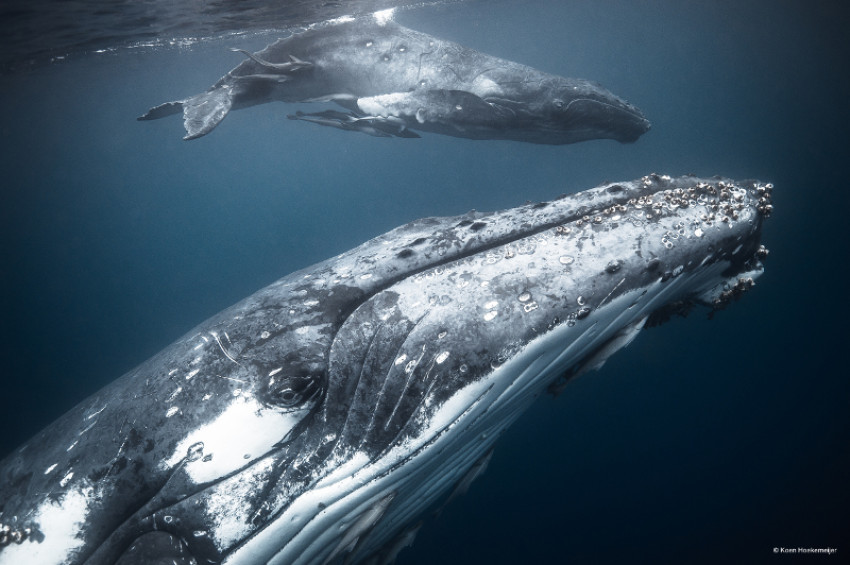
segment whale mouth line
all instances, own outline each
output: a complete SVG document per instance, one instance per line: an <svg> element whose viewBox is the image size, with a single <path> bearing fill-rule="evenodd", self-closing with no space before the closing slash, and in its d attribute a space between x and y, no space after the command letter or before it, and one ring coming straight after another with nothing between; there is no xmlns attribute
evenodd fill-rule
<svg viewBox="0 0 850 565"><path fill-rule="evenodd" d="M621 102L622 105L615 104L606 100L602 100L589 97L584 97L571 100L563 110L568 112L575 104L586 103L610 109L616 112L632 119L632 125L637 126L641 129L641 133L644 133L651 128L651 123L638 109L627 103ZM598 127L597 123L594 127Z"/></svg>

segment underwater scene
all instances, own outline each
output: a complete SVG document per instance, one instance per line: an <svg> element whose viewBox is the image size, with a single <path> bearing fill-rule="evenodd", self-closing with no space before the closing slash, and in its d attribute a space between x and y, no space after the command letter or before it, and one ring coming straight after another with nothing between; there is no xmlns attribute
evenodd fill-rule
<svg viewBox="0 0 850 565"><path fill-rule="evenodd" d="M842 3L751 0L739 2L484 0L424 2L7 2L0 10L2 328L0 378L0 563L232 563L564 564L840 562L845 559L850 493L850 384L843 355L849 338L847 191L850 16Z"/></svg>

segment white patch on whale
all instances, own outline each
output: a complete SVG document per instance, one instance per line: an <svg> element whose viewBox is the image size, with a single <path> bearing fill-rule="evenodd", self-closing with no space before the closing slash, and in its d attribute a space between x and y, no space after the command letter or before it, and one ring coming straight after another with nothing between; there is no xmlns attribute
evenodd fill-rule
<svg viewBox="0 0 850 565"><path fill-rule="evenodd" d="M250 519L253 507L247 504L234 505L233 500L249 500L256 497L258 491L262 489L264 485L252 480L253 476L236 475L228 482L226 490L212 489L206 491L202 499L205 507L206 523L210 525L209 534L220 550L234 545L249 535L252 530ZM270 458L256 463L256 472L261 473L271 467L274 461Z"/></svg>
<svg viewBox="0 0 850 565"><path fill-rule="evenodd" d="M395 8L390 8L381 10L374 13L373 16L375 20L378 25L385 25L389 22L393 20Z"/></svg>
<svg viewBox="0 0 850 565"><path fill-rule="evenodd" d="M274 445L284 439L289 432L307 413L309 409L295 410L287 412L265 406L251 396L239 395L213 420L192 431L178 443L170 458L159 464L162 469L172 468L184 461L183 469L195 484L213 481L243 467L269 451ZM188 457L189 449L199 443L203 444L203 457Z"/></svg>
<svg viewBox="0 0 850 565"><path fill-rule="evenodd" d="M29 540L21 544L10 544L0 550L0 565L17 565L27 563L43 565L62 565L68 562L69 556L85 544L84 533L91 502L97 498L93 488L89 486L78 490L71 490L56 499L47 496L28 519L38 525L39 531L45 536L42 541L35 543Z"/></svg>

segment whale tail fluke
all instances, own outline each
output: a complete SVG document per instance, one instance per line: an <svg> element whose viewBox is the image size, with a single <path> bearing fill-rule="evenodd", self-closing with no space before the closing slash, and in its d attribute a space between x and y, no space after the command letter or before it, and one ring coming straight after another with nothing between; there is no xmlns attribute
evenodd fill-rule
<svg viewBox="0 0 850 565"><path fill-rule="evenodd" d="M144 114L138 117L137 120L153 120L158 119L181 112L183 105L183 101L170 101L151 108Z"/></svg>
<svg viewBox="0 0 850 565"><path fill-rule="evenodd" d="M232 105L231 89L217 88L187 99L183 104L184 124L187 134L183 139L187 140L194 139L205 135L214 129L224 118L230 110Z"/></svg>
<svg viewBox="0 0 850 565"><path fill-rule="evenodd" d="M155 120L178 113L183 110L184 124L187 134L183 139L188 140L199 138L213 130L224 118L232 107L232 98L231 89L216 88L183 100L167 102L152 108L145 114L136 119L141 120Z"/></svg>

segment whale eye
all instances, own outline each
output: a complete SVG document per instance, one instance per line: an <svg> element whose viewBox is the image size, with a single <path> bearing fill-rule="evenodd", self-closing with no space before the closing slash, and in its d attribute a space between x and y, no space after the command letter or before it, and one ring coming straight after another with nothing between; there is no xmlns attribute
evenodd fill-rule
<svg viewBox="0 0 850 565"><path fill-rule="evenodd" d="M287 409L303 408L307 405L312 405L318 398L321 391L320 378L316 376L276 376L269 379L267 391L267 399L270 404Z"/></svg>
<svg viewBox="0 0 850 565"><path fill-rule="evenodd" d="M562 109L566 106L565 105L563 101L559 99L554 99L553 98L552 103L557 109Z"/></svg>
<svg viewBox="0 0 850 565"><path fill-rule="evenodd" d="M302 397L300 393L296 390L289 388L278 391L276 399L280 405L287 406L293 406L300 402Z"/></svg>

